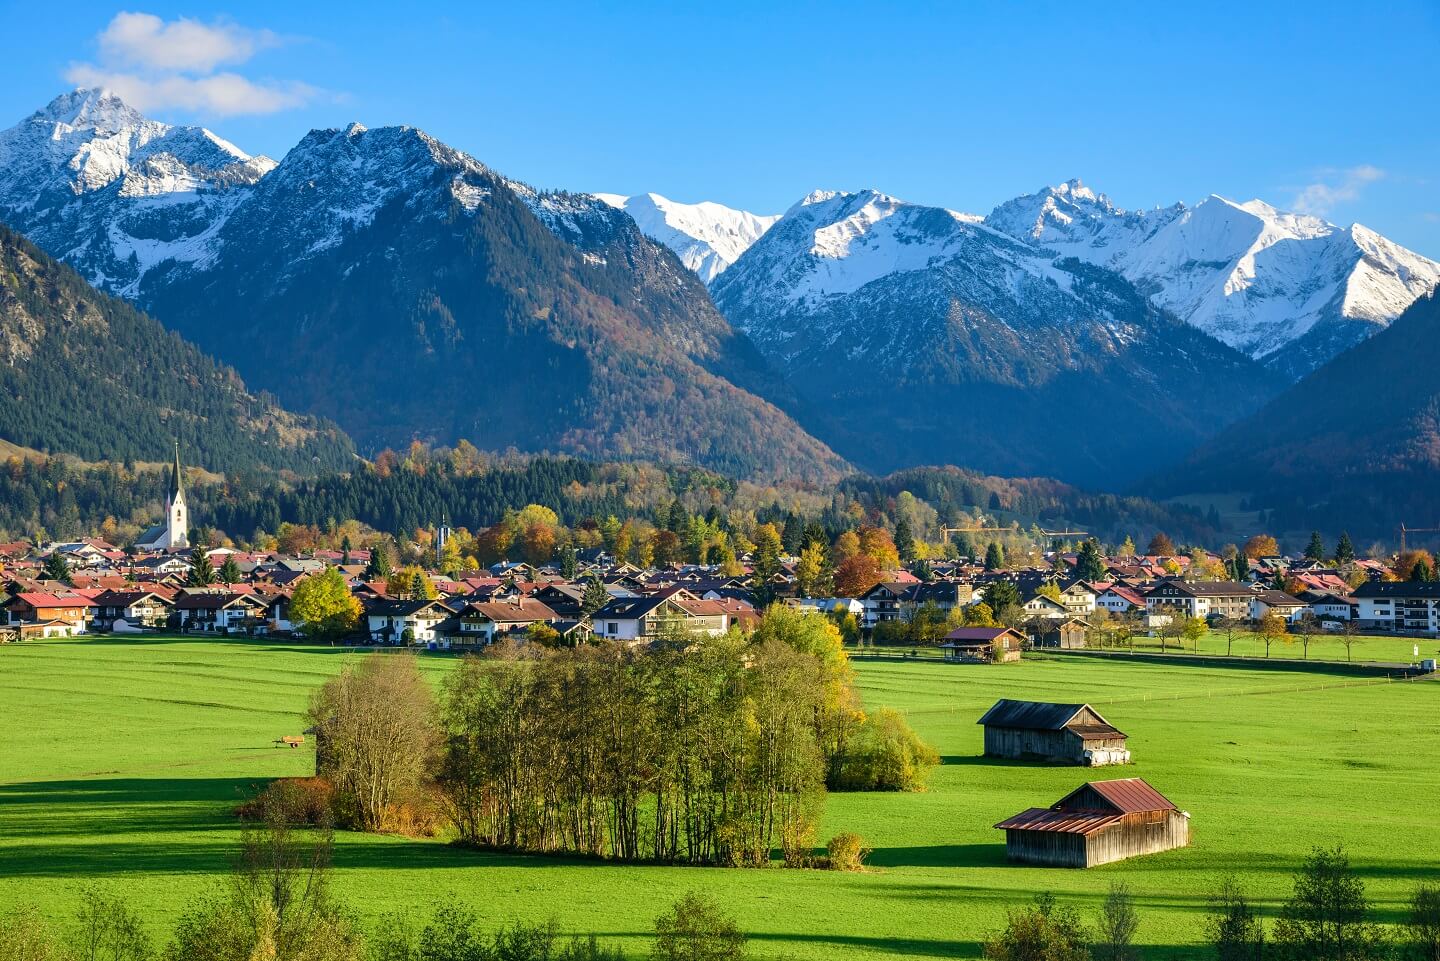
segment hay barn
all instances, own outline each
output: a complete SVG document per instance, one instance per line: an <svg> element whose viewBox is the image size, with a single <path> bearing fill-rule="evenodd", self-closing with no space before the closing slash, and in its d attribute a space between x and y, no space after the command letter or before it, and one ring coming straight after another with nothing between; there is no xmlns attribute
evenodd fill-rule
<svg viewBox="0 0 1440 961"><path fill-rule="evenodd" d="M1000 699L976 722L984 727L984 755L990 757L1039 761L1096 767L1129 762L1128 736L1113 726L1088 704L1059 704Z"/></svg>
<svg viewBox="0 0 1440 961"><path fill-rule="evenodd" d="M1189 845L1189 816L1140 778L1087 783L1048 808L1032 808L994 825L1006 833L1007 857L1013 862L1053 866L1085 868Z"/></svg>

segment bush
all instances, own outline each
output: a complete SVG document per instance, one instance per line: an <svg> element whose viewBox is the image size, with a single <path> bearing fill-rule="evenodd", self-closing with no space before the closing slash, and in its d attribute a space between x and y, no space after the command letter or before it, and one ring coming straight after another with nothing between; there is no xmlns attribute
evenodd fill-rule
<svg viewBox="0 0 1440 961"><path fill-rule="evenodd" d="M5 915L0 915L0 961L59 961L66 956L52 930L40 914L34 908L26 907Z"/></svg>
<svg viewBox="0 0 1440 961"><path fill-rule="evenodd" d="M739 961L746 957L746 939L732 918L725 914L713 897L690 892L676 902L672 909L655 920L656 940L651 951L654 961Z"/></svg>
<svg viewBox="0 0 1440 961"><path fill-rule="evenodd" d="M1034 907L1009 913L1005 929L984 945L984 957L990 961L1090 961L1090 953L1085 932L1074 910L1057 906L1052 895L1043 893L1036 897Z"/></svg>
<svg viewBox="0 0 1440 961"><path fill-rule="evenodd" d="M835 836L827 843L828 865L830 869L844 871L858 871L863 870L865 860L870 853L870 849L866 848L862 837L856 834L847 832Z"/></svg>
<svg viewBox="0 0 1440 961"><path fill-rule="evenodd" d="M273 811L288 824L297 825L324 826L329 824L333 798L333 788L327 779L319 777L281 778L271 782L261 793L237 807L234 814L243 821L257 822L264 820L268 811Z"/></svg>
<svg viewBox="0 0 1440 961"><path fill-rule="evenodd" d="M924 791L930 772L939 760L937 753L913 731L902 714L892 709L882 708L864 719L855 734L845 746L832 787L838 790L862 791L877 790Z"/></svg>

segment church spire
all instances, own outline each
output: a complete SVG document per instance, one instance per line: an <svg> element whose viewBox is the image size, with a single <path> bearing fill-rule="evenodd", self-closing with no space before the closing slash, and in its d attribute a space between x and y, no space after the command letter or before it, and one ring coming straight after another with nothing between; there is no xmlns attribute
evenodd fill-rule
<svg viewBox="0 0 1440 961"><path fill-rule="evenodd" d="M182 479L181 466L178 447L178 438L175 442L174 457L174 461L172 471L172 479L170 487L170 495L172 503L182 494Z"/></svg>

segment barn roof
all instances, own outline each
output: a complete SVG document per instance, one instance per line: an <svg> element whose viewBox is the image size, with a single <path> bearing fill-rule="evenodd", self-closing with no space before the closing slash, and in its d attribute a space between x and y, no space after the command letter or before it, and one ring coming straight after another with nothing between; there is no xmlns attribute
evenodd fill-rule
<svg viewBox="0 0 1440 961"><path fill-rule="evenodd" d="M1177 811L1176 806L1140 777L1085 783L1048 808L1031 808L996 824L997 829L1035 831L1089 835L1102 830L1120 821L1128 814L1158 811ZM1077 798L1088 790L1098 795L1103 807L1096 807L1093 801L1085 801L1083 807Z"/></svg>
<svg viewBox="0 0 1440 961"><path fill-rule="evenodd" d="M1079 725L1071 729L1083 737L1095 738L1125 735L1106 721L1100 714L1087 704L1063 704L1000 699L976 722L981 725L1026 730L1055 731L1065 729L1084 709L1089 708L1099 720L1099 724Z"/></svg>

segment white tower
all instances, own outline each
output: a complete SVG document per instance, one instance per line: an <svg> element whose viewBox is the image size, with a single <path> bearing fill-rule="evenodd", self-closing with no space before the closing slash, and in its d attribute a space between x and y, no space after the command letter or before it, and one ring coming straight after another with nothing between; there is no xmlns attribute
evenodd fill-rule
<svg viewBox="0 0 1440 961"><path fill-rule="evenodd" d="M165 535L166 546L171 549L188 547L188 509L184 498L180 460L177 440L166 506Z"/></svg>

